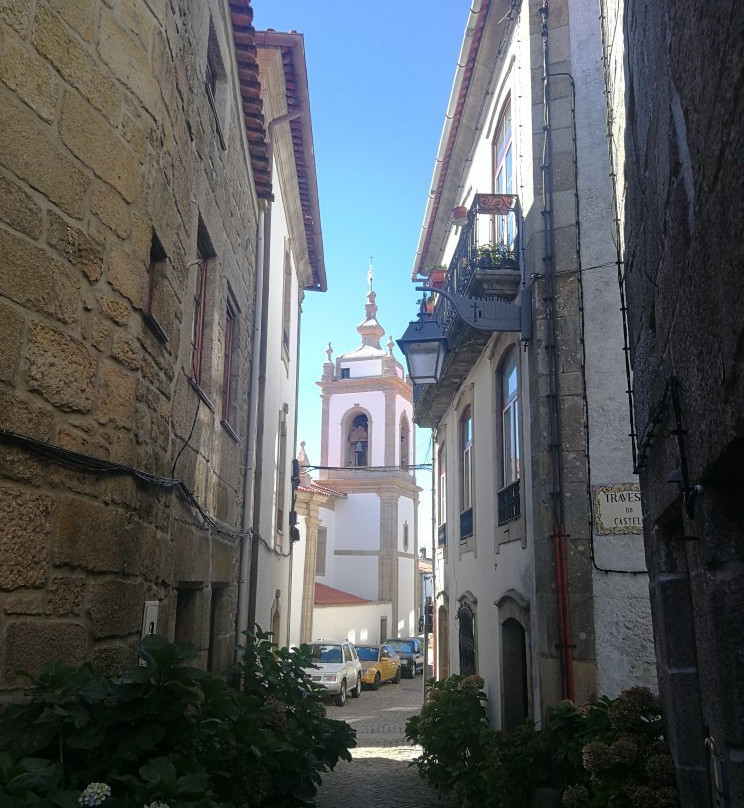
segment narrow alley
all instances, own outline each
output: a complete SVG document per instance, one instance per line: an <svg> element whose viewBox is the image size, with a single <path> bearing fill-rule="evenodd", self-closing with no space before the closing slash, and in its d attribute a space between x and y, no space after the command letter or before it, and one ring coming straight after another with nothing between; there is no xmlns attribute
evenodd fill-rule
<svg viewBox="0 0 744 808"><path fill-rule="evenodd" d="M384 683L378 691L365 690L359 699L348 699L343 708L328 705L328 717L346 720L357 732L357 747L352 750L353 761L339 763L334 771L324 774L317 801L318 808L374 808L378 806L394 806L400 808L454 808L454 804L438 794L421 779L416 768L408 765L418 755L418 748L410 745L405 738L405 725L408 718L419 711L423 697L423 678L419 676L412 680L404 679L397 685Z"/></svg>

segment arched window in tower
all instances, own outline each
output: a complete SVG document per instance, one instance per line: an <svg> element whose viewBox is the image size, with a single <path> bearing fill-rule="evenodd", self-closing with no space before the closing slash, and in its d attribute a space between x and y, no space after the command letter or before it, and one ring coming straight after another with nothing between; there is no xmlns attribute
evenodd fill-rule
<svg viewBox="0 0 744 808"><path fill-rule="evenodd" d="M405 414L401 417L400 426L400 467L405 468L410 465L409 447L410 443L410 429L407 417Z"/></svg>
<svg viewBox="0 0 744 808"><path fill-rule="evenodd" d="M348 465L356 467L363 467L368 465L368 431L369 427L367 415L359 414L352 419L351 428L348 437L348 450L347 454L348 460Z"/></svg>

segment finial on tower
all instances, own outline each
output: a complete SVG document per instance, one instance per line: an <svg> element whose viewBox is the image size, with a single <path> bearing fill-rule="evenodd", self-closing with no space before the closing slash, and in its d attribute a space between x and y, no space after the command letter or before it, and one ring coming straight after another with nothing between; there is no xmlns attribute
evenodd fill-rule
<svg viewBox="0 0 744 808"><path fill-rule="evenodd" d="M370 262L367 277L367 281L371 291L373 287L373 256L370 256Z"/></svg>
<svg viewBox="0 0 744 808"><path fill-rule="evenodd" d="M332 346L330 341L329 340L327 348L325 352L327 356L327 359L328 363L332 363L332 353L333 351Z"/></svg>

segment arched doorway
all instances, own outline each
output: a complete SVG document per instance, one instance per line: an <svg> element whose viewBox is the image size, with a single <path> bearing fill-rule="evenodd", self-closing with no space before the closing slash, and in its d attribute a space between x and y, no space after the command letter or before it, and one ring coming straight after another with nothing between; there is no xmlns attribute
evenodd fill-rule
<svg viewBox="0 0 744 808"><path fill-rule="evenodd" d="M509 733L518 727L528 718L529 711L527 659L526 653L527 649L525 631L519 622L513 618L507 618L501 626L502 668L503 691L502 722L503 729Z"/></svg>

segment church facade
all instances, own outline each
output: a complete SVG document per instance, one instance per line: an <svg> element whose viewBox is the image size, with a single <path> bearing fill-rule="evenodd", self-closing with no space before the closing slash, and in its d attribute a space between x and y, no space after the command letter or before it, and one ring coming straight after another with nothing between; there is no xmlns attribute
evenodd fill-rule
<svg viewBox="0 0 744 808"><path fill-rule="evenodd" d="M399 361L392 355L392 339L384 349L379 343L385 332L377 320L376 293L370 288L366 298L364 321L357 327L362 342L356 349L333 358L330 343L320 382L322 405L321 450L316 481L308 474L309 461L302 446L298 459L301 471L296 503L301 540L294 553L293 602L303 604L294 617L292 632L294 641L305 642L318 637L351 639L356 642L381 642L389 636L408 636L417 634L420 606L417 602L417 510L419 489L414 481L414 448L412 388Z"/></svg>

